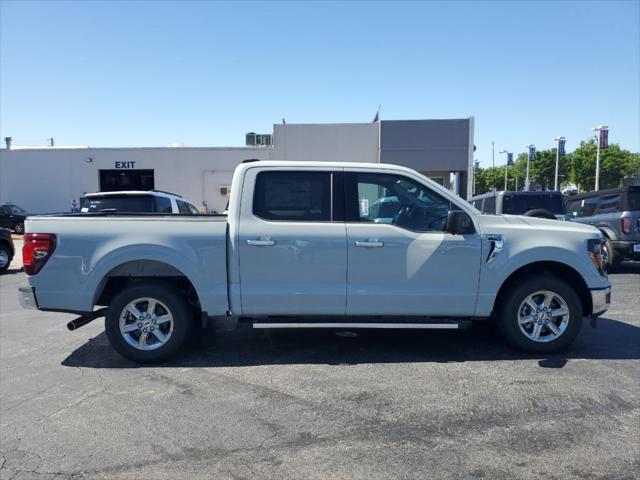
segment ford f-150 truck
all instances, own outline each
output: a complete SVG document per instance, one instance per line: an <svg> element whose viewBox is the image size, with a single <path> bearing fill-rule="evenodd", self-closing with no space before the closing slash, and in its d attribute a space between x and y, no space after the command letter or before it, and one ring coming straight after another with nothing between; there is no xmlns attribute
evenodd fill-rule
<svg viewBox="0 0 640 480"><path fill-rule="evenodd" d="M602 263L602 233L588 225L521 216L485 215L451 192L411 169L392 165L318 162L253 161L239 165L234 174L227 216L164 216L160 214L119 215L112 212L27 218L22 257L30 286L19 289L22 305L47 311L73 312L81 316L67 324L70 330L105 315L105 330L112 345L121 355L138 362L164 361L182 347L189 333L210 319L234 327L240 318L258 328L464 328L479 320L494 319L508 343L528 352L549 353L567 346L578 335L584 316L593 318L608 309L611 287ZM390 217L373 207L379 199L394 196L400 204Z"/></svg>

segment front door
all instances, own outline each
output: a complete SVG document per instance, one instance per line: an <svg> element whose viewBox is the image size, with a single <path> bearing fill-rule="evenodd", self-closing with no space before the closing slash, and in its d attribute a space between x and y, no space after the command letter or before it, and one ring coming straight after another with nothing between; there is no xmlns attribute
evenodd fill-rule
<svg viewBox="0 0 640 480"><path fill-rule="evenodd" d="M247 170L243 186L239 234L240 282L242 309L243 315L344 315L346 299L346 277L347 259L346 230L344 222L342 173L328 170L312 170L271 169L264 171L256 168ZM331 192L339 192L334 202Z"/></svg>
<svg viewBox="0 0 640 480"><path fill-rule="evenodd" d="M481 252L481 239L478 233L466 235L452 235L444 231L448 211L456 205L416 179L395 174L358 172L345 172L348 251L347 315L468 316L474 313L478 287Z"/></svg>

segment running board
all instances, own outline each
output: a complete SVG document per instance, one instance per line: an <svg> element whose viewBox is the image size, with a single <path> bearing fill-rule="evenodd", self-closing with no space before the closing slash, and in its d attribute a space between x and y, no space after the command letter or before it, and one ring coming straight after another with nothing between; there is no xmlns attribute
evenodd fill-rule
<svg viewBox="0 0 640 480"><path fill-rule="evenodd" d="M325 323L319 322L253 322L253 329L290 328L320 328L343 329L355 329L359 328L374 329L463 329L468 327L460 322L434 323L389 323L341 322L329 322Z"/></svg>

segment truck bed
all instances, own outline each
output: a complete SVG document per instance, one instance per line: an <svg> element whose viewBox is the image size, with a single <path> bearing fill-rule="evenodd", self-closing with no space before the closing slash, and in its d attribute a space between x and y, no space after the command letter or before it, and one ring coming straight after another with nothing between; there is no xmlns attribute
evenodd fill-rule
<svg viewBox="0 0 640 480"><path fill-rule="evenodd" d="M227 231L226 216L202 216L155 214L122 214L106 212L91 214L73 214L29 217L25 223L26 233L48 233L56 235L56 248L43 269L47 273L29 277L30 286L35 287L38 305L40 309L91 312L109 277L140 275L147 276L185 276L197 291L203 311L210 315L223 315L228 308L226 263Z"/></svg>

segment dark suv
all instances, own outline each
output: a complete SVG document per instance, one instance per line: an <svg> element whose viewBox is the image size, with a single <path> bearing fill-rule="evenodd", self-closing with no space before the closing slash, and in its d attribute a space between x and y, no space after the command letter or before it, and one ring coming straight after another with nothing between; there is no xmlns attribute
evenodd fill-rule
<svg viewBox="0 0 640 480"><path fill-rule="evenodd" d="M622 260L629 259L640 260L640 186L629 186L621 188L604 190L571 196L567 201L568 220L590 224L600 229L605 237L606 241L603 252L608 267L616 267Z"/></svg>
<svg viewBox="0 0 640 480"><path fill-rule="evenodd" d="M24 220L30 214L19 206L12 204L0 205L0 227L7 228L18 234L24 234Z"/></svg>
<svg viewBox="0 0 640 480"><path fill-rule="evenodd" d="M565 211L564 198L561 192L555 191L526 192L518 191L495 191L472 197L469 201L472 205L482 212L488 214L502 214L523 215L543 218L565 220Z"/></svg>

